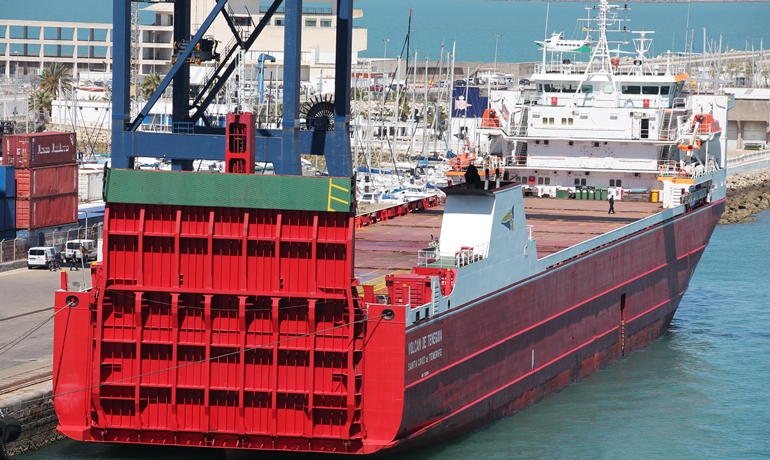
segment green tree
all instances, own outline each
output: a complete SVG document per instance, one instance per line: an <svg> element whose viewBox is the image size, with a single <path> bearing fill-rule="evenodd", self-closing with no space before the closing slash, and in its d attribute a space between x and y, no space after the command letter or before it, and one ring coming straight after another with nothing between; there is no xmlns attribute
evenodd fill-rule
<svg viewBox="0 0 770 460"><path fill-rule="evenodd" d="M149 99L152 95L158 88L162 82L162 78L160 74L156 73L152 73L144 77L143 81L139 84L141 94L145 99Z"/></svg>
<svg viewBox="0 0 770 460"><path fill-rule="evenodd" d="M57 62L53 62L48 67L44 68L39 85L39 89L48 92L54 100L58 96L60 87L66 89L72 89L72 82L71 71L64 64Z"/></svg>
<svg viewBox="0 0 770 460"><path fill-rule="evenodd" d="M31 95L30 93L28 104L29 110L36 112L43 111L50 113L52 106L53 97L51 93L47 91L41 89L37 89Z"/></svg>

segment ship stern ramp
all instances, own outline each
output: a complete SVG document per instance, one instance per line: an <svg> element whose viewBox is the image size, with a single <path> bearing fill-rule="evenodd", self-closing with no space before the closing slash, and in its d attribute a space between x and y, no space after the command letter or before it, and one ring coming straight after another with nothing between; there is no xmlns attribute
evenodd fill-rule
<svg viewBox="0 0 770 460"><path fill-rule="evenodd" d="M372 304L366 312L354 283L354 181L350 178L316 178L128 170L111 170L107 173L103 264L94 265L94 288L87 292L58 291L55 317L54 402L60 422L59 431L75 440L225 448L350 453L373 453L394 439L403 408L404 378L405 309Z"/></svg>

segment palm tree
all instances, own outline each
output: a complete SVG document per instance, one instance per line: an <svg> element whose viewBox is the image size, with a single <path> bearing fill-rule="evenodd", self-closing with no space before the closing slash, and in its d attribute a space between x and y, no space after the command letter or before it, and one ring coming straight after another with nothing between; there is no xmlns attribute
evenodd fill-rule
<svg viewBox="0 0 770 460"><path fill-rule="evenodd" d="M29 109L35 112L44 111L50 113L52 106L53 96L47 91L41 89L37 89L30 95L29 100Z"/></svg>
<svg viewBox="0 0 770 460"><path fill-rule="evenodd" d="M144 77L144 79L140 85L140 90L142 95L145 99L149 99L152 95L157 89L160 85L162 81L161 75L157 73L153 73Z"/></svg>
<svg viewBox="0 0 770 460"><path fill-rule="evenodd" d="M52 97L53 100L58 96L59 88L71 89L72 83L71 71L64 64L57 62L53 62L48 67L44 68L39 85L40 89L49 93Z"/></svg>

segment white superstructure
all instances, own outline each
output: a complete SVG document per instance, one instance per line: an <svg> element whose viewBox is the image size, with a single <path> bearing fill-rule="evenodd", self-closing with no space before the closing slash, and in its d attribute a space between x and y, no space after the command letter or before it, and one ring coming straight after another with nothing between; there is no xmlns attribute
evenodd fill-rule
<svg viewBox="0 0 770 460"><path fill-rule="evenodd" d="M600 35L585 71L577 73L573 64L541 64L531 79L535 90L493 91L490 98L490 110L485 118L480 119L480 132L490 136L489 154L503 157L508 178L517 177L536 196L554 196L581 193L581 189L603 190L619 199L629 198L636 194L660 201L667 207L678 206L682 192L710 180L710 174L726 168L726 137L721 135L732 99L720 86L720 82L693 79L670 64L663 69L650 68L644 55L649 48L651 31L636 32L634 60L620 60L608 47L607 32L617 16L612 11L618 7L601 0L596 19Z"/></svg>

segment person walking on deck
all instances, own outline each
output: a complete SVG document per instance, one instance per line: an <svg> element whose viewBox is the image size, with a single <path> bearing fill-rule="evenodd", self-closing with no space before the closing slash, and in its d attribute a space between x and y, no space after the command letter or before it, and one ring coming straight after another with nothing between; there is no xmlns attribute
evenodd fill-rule
<svg viewBox="0 0 770 460"><path fill-rule="evenodd" d="M614 197L615 196L611 195L609 197L609 209L608 214L615 214L614 205Z"/></svg>

